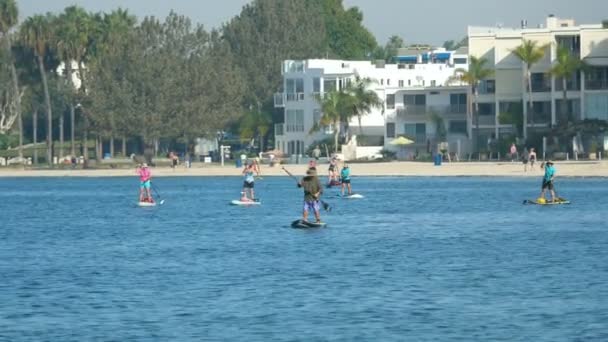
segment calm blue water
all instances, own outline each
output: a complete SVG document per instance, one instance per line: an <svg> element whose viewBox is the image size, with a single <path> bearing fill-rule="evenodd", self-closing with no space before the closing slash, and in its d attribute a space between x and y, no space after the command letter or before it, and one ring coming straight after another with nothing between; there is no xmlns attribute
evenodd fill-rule
<svg viewBox="0 0 608 342"><path fill-rule="evenodd" d="M605 205L608 195L605 179L558 179L558 192L572 201L572 206L522 206L522 199L537 197L540 180L493 178L353 178L354 189L367 197L359 201L325 197L335 208L322 216L330 227L316 230L298 230L287 227L300 213L302 194L288 177L267 177L255 184L263 206L250 208L228 206L228 202L239 197L241 178L160 178L155 181L166 204L156 208L135 208L137 178L102 179L0 179L0 341L131 341L316 341L435 341L439 340L492 341L603 341L608 339L608 216Z"/></svg>

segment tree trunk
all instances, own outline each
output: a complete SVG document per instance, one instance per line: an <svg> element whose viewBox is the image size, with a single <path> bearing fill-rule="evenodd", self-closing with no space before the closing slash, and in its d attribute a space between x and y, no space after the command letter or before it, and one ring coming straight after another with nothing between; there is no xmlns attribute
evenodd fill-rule
<svg viewBox="0 0 608 342"><path fill-rule="evenodd" d="M19 90L19 82L17 74L15 65L13 59L11 48L11 42L10 37L7 32L5 36L6 48L9 55L11 65L10 67L11 71L11 75L13 83L13 90L15 94L16 98L15 108L17 112L18 119L19 133L19 145L18 152L20 160L23 162L23 122L21 110L21 98Z"/></svg>
<svg viewBox="0 0 608 342"><path fill-rule="evenodd" d="M562 78L563 93L562 106L560 112L561 112L562 120L566 120L566 124L569 120L566 118L568 117L567 110L567 81L565 77Z"/></svg>
<svg viewBox="0 0 608 342"><path fill-rule="evenodd" d="M62 158L64 154L64 113L62 112L59 118L59 132L60 138L59 136L60 142L59 153L59 157Z"/></svg>
<svg viewBox="0 0 608 342"><path fill-rule="evenodd" d="M123 136L122 139L122 155L123 157L127 157L126 139L126 137Z"/></svg>
<svg viewBox="0 0 608 342"><path fill-rule="evenodd" d="M96 140L96 160L100 163L103 158L103 152L102 137L99 135L97 135Z"/></svg>
<svg viewBox="0 0 608 342"><path fill-rule="evenodd" d="M32 120L34 121L32 122L33 128L33 142L34 146L33 155L33 164L36 165L38 164L38 156L37 139L38 119L38 111L34 109Z"/></svg>
<svg viewBox="0 0 608 342"><path fill-rule="evenodd" d="M70 104L70 129L71 149L71 156L76 156L75 137L75 109L73 104Z"/></svg>
<svg viewBox="0 0 608 342"><path fill-rule="evenodd" d="M335 141L335 153L338 153L338 141L340 130L340 122L336 122L335 125L334 139Z"/></svg>
<svg viewBox="0 0 608 342"><path fill-rule="evenodd" d="M114 136L115 135L111 134L110 139L110 157L113 158L114 156L115 149L114 148Z"/></svg>
<svg viewBox="0 0 608 342"><path fill-rule="evenodd" d="M47 79L42 56L38 55L37 58L40 72L42 80L45 99L46 112L47 116L47 162L50 167L54 166L53 165L53 153L52 122L52 111Z"/></svg>
<svg viewBox="0 0 608 342"><path fill-rule="evenodd" d="M523 129L524 140L527 140L528 134L528 122L527 117L529 114L531 123L534 124L534 117L532 111L532 101L531 78L531 72L528 66L526 69L526 76L528 101L527 106L528 107L527 114L524 118Z"/></svg>
<svg viewBox="0 0 608 342"><path fill-rule="evenodd" d="M88 159L88 119L87 114L83 111L84 120L83 139L82 137L83 143L82 141L83 151L83 157L85 161L85 165L87 165Z"/></svg>

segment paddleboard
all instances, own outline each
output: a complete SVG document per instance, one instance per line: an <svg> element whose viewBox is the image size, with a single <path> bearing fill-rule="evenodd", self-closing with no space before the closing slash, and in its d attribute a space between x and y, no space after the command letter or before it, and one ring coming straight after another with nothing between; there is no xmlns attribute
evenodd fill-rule
<svg viewBox="0 0 608 342"><path fill-rule="evenodd" d="M345 196L338 195L338 197L341 197L347 199L360 199L364 198L364 196L360 194L352 194L350 195L343 195Z"/></svg>
<svg viewBox="0 0 608 342"><path fill-rule="evenodd" d="M153 207L157 205L157 203L155 202L138 202L138 206L141 207Z"/></svg>
<svg viewBox="0 0 608 342"><path fill-rule="evenodd" d="M229 203L232 205L242 206L261 205L261 203L259 200L251 201L247 201L233 200Z"/></svg>
<svg viewBox="0 0 608 342"><path fill-rule="evenodd" d="M336 186L338 187L342 185L342 183L340 182L332 181L334 182L330 182L326 184L326 187L329 188Z"/></svg>
<svg viewBox="0 0 608 342"><path fill-rule="evenodd" d="M565 199L561 198L554 201L547 201L544 203L537 202L536 200L524 200L524 204L544 205L558 205L571 204L571 202Z"/></svg>
<svg viewBox="0 0 608 342"><path fill-rule="evenodd" d="M326 223L322 222L318 223L314 222L306 221L299 219L292 222L291 225L292 228L319 228L326 227Z"/></svg>

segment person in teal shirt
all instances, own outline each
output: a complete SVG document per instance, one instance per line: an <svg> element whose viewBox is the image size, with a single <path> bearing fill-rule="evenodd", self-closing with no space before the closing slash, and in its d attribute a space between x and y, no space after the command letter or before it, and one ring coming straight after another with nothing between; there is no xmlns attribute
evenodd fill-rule
<svg viewBox="0 0 608 342"><path fill-rule="evenodd" d="M545 192L548 188L551 194L551 199L552 203L556 199L555 194L553 182L555 175L555 169L552 161L547 161L544 165L545 174L543 178L540 199L545 200ZM541 169L543 166L541 164Z"/></svg>
<svg viewBox="0 0 608 342"><path fill-rule="evenodd" d="M350 169L348 165L344 164L340 174L342 186L341 184L341 195L344 196L344 192L346 186L347 188L349 197L351 195L352 195L351 181L350 176Z"/></svg>

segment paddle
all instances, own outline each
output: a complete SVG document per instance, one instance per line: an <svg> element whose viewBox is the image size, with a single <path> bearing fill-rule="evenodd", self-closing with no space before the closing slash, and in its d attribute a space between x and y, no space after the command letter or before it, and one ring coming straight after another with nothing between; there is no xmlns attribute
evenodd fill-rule
<svg viewBox="0 0 608 342"><path fill-rule="evenodd" d="M323 209L328 212L331 211L332 207L326 202L320 199L319 200L323 206ZM284 167L282 167L283 172L284 171L297 182L298 185L300 185L299 179L292 174Z"/></svg>
<svg viewBox="0 0 608 342"><path fill-rule="evenodd" d="M164 202L164 199L162 199L160 194L157 189L153 184L152 187L152 188L156 195L160 201L159 203L161 206Z"/></svg>

